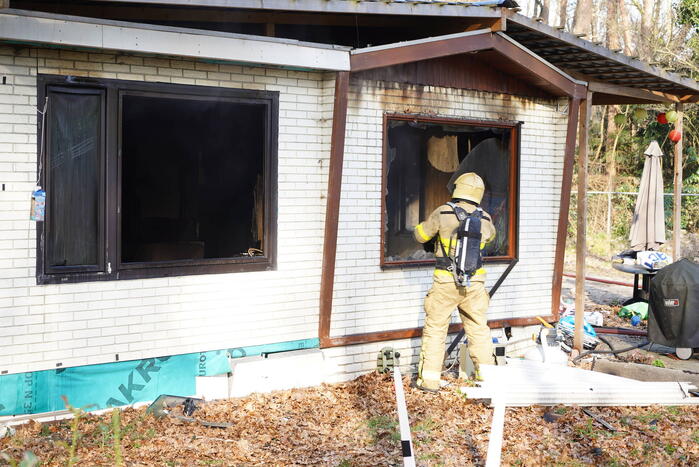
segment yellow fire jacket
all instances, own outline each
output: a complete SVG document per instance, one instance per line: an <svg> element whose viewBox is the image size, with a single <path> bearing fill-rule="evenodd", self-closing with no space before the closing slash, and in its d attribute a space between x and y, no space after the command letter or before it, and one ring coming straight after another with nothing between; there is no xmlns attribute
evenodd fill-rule
<svg viewBox="0 0 699 467"><path fill-rule="evenodd" d="M431 213L427 220L417 225L414 231L414 238L421 243L425 243L431 240L435 235L439 235L438 240L451 255L455 254L456 242L455 232L459 225L459 221L449 205L445 204L440 206ZM481 249L485 248L485 245L494 239L496 235L496 231L489 214L484 211L481 224L482 239L481 244ZM435 282L449 282L454 280L452 272L435 268L434 277ZM473 281L485 282L485 268L479 268L471 279ZM476 209L475 205L465 202L456 202L458 206L470 213ZM439 244L435 244L435 254L438 258L443 256L442 249Z"/></svg>

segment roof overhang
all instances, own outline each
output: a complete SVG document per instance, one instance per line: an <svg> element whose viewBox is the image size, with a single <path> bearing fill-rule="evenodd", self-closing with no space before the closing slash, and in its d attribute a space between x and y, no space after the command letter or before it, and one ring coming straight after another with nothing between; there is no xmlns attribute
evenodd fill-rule
<svg viewBox="0 0 699 467"><path fill-rule="evenodd" d="M405 15L455 17L499 18L503 16L502 8L497 6L487 7L465 3L451 2L437 2L433 3L421 1L357 1L335 0L189 0L110 0L114 3L134 3L145 4L210 7L267 10L329 13L391 15Z"/></svg>
<svg viewBox="0 0 699 467"><path fill-rule="evenodd" d="M380 46L356 49L351 52L351 71L356 72L454 55L487 51L494 51L526 73L536 85L547 90L553 95L583 98L586 94L587 83L574 78L543 60L501 33L493 33L490 29L481 30L435 37Z"/></svg>
<svg viewBox="0 0 699 467"><path fill-rule="evenodd" d="M599 95L593 99L593 104L616 104L662 102L693 102L699 99L699 83L676 73L672 73L581 38L519 14L508 12L506 34L512 39L553 65L574 76L590 83L590 91Z"/></svg>
<svg viewBox="0 0 699 467"><path fill-rule="evenodd" d="M0 41L6 41L46 45L159 54L219 61L252 64L262 64L299 69L338 71L349 71L349 48L344 47L259 36L252 36L211 31L122 22L0 8Z"/></svg>

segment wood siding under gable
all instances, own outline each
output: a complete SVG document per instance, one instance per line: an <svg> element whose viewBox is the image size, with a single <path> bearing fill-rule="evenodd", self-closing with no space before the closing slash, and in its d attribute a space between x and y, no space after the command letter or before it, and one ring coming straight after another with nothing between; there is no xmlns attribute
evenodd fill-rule
<svg viewBox="0 0 699 467"><path fill-rule="evenodd" d="M487 55L489 60L485 60L473 55L458 55L428 60L363 71L353 75L360 79L435 86L459 89L475 90L538 98L553 98L550 94L541 89L526 82L519 76L504 72L496 68L495 63L500 55L490 52L485 52L478 55ZM503 67L506 59L500 58L501 63L496 66Z"/></svg>

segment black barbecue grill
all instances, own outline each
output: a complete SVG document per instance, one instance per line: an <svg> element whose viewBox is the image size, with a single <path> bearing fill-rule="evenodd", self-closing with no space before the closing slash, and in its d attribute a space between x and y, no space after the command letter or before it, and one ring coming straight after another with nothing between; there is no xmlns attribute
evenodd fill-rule
<svg viewBox="0 0 699 467"><path fill-rule="evenodd" d="M690 359L695 349L699 349L699 264L687 259L683 259L660 270L650 282L648 335L651 342L670 347L675 347L677 356L683 359Z"/></svg>

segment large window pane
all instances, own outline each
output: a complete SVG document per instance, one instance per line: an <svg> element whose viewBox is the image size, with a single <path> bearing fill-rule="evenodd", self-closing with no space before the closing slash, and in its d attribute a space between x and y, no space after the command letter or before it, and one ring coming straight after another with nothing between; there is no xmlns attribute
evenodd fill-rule
<svg viewBox="0 0 699 467"><path fill-rule="evenodd" d="M122 98L121 120L122 124L122 203L121 262L149 262L242 257L257 254L263 249L265 123L266 105L224 99L166 95L144 95L124 94Z"/></svg>
<svg viewBox="0 0 699 467"><path fill-rule="evenodd" d="M510 204L511 156L512 129L414 119L389 118L387 130L387 191L385 196L386 222L385 229L384 260L386 264L429 260L434 258L434 243L420 245L414 240L413 231L415 225L426 218L434 209L450 200L450 182L461 173L475 172L484 180L486 188L481 205L492 217L498 234L495 240L486 248L485 256L509 256L511 239L509 235L512 212Z"/></svg>
<svg viewBox="0 0 699 467"><path fill-rule="evenodd" d="M96 94L57 92L49 92L49 102L47 160L48 170L47 205L47 252L46 259L48 267L75 266L96 266L99 262L99 219L101 147L100 140L102 95Z"/></svg>

